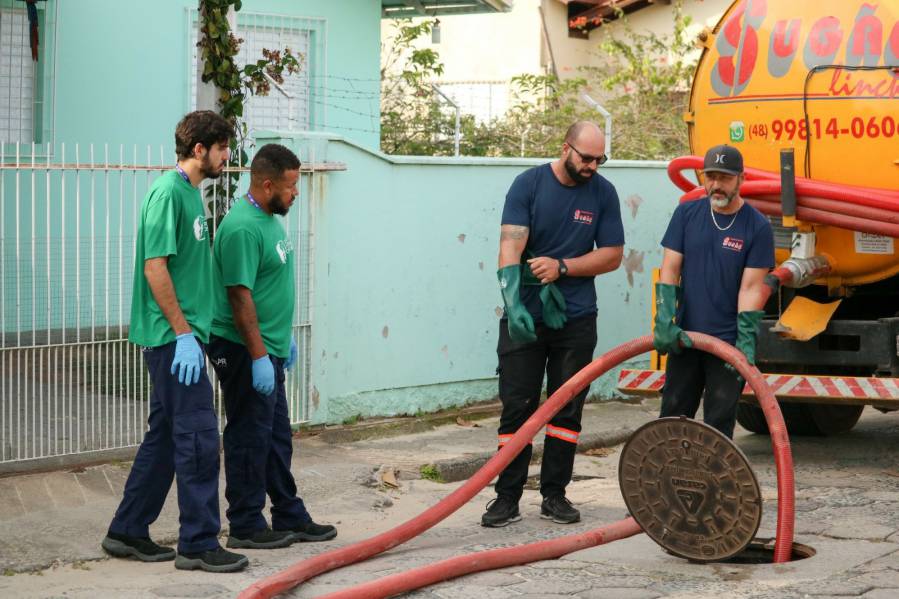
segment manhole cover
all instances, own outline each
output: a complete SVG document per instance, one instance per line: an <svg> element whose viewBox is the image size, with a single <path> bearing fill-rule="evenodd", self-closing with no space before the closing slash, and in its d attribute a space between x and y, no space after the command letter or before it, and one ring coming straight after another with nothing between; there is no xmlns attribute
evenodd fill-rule
<svg viewBox="0 0 899 599"><path fill-rule="evenodd" d="M760 524L762 503L758 483L744 454L727 438L716 430L702 423L682 417L656 419L635 431L622 450L619 466L619 482L625 502L631 514L650 537L670 553L691 560L704 562L724 560L741 552L752 540Z"/></svg>

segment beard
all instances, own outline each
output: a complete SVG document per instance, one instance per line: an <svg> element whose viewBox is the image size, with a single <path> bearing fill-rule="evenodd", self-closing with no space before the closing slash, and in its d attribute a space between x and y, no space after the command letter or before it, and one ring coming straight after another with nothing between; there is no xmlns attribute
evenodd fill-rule
<svg viewBox="0 0 899 599"><path fill-rule="evenodd" d="M201 172L205 178L215 179L221 176L225 166L225 161L222 161L220 165L216 167L210 160L208 154L203 159L200 168Z"/></svg>
<svg viewBox="0 0 899 599"><path fill-rule="evenodd" d="M281 197L276 195L277 196L273 196L269 204L269 207L273 214L284 216L288 213L289 207L286 203Z"/></svg>
<svg viewBox="0 0 899 599"><path fill-rule="evenodd" d="M564 167L569 177L577 184L584 184L590 181L594 173L594 171L587 169L587 174L576 169L570 157L564 161Z"/></svg>
<svg viewBox="0 0 899 599"><path fill-rule="evenodd" d="M729 194L719 190L714 190L709 192L710 202L714 208L726 208L737 197L738 189ZM724 197L714 197L716 193Z"/></svg>

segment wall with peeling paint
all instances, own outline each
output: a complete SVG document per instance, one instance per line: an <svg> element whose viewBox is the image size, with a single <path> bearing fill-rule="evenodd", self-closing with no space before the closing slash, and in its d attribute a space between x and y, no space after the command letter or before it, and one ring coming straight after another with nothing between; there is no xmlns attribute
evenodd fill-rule
<svg viewBox="0 0 899 599"><path fill-rule="evenodd" d="M304 160L345 162L347 171L330 173L314 204L314 287L312 303L313 422L339 422L350 417L413 414L495 398L496 339L501 300L495 276L500 216L507 188L518 173L545 160L411 157L387 156L369 151L338 137L306 135L279 140L295 149ZM659 243L679 195L667 177L664 163L622 162L605 164L602 171L618 188L627 239L624 264L618 271L597 278L599 343L597 353L650 331L651 270L661 262ZM616 378L608 376L594 384L591 393L600 399L612 396Z"/></svg>

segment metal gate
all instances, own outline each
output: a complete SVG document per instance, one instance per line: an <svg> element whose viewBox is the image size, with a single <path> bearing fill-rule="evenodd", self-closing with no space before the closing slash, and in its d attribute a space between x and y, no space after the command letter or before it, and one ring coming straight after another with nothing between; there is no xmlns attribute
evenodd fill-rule
<svg viewBox="0 0 899 599"><path fill-rule="evenodd" d="M74 461L96 458L85 454L138 446L145 432L150 386L138 347L127 342L137 222L141 203L153 180L172 166L173 152L147 148L48 147L20 146L15 155L4 154L0 143L0 384L0 472L38 466L46 462L61 463L64 456L79 456ZM297 251L294 329L299 349L298 365L288 377L287 390L291 419L294 424L306 419L309 411L311 318L310 308L312 239L310 198L319 191L325 165L304 164L298 200L283 222ZM216 385L216 409L221 413L220 394ZM209 194L219 194L214 184ZM233 169L243 174L248 168Z"/></svg>

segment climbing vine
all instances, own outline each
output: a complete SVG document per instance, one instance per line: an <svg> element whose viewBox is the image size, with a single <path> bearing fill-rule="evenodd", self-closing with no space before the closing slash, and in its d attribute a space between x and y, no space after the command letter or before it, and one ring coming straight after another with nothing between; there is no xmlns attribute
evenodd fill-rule
<svg viewBox="0 0 899 599"><path fill-rule="evenodd" d="M230 168L248 164L248 156L245 149L247 141L247 125L243 118L245 100L249 94L262 96L269 95L272 80L279 85L284 84L284 77L298 73L304 57L293 53L289 47L279 50L262 49L262 58L240 67L236 64L235 59L244 40L234 35L227 17L230 7L239 12L242 5L242 0L199 0L199 27L198 46L199 56L203 63L202 82L213 84L219 92L218 103L219 113L235 126L235 136L231 143ZM214 230L213 224L218 224L238 191L240 173L235 170L229 170L221 182L218 190L211 188L207 189L208 206L210 214L210 230Z"/></svg>

